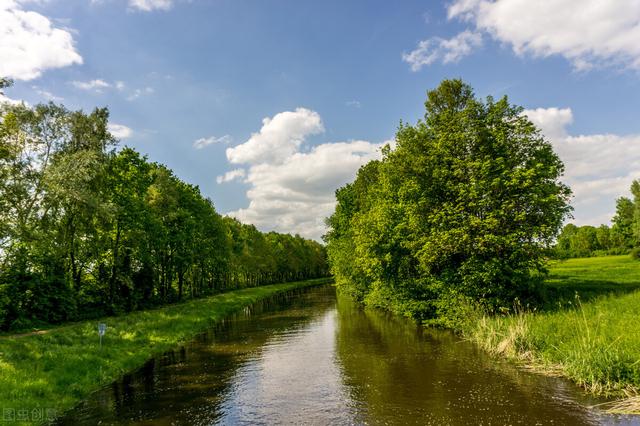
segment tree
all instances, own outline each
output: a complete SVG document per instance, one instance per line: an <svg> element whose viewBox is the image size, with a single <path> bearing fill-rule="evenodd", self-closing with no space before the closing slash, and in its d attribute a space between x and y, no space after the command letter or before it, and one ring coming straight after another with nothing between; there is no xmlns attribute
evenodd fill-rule
<svg viewBox="0 0 640 426"><path fill-rule="evenodd" d="M374 160L361 167L354 182L346 185L336 191L337 204L334 213L327 219L326 223L329 229L327 233L323 238L327 244L327 255L338 286L341 291L362 302L369 291L370 282L365 269L358 261L362 256L357 255L355 239L355 228L352 224L359 212L369 211L372 207L369 202L375 202L375 197L369 194L369 190L373 190L378 181L380 162Z"/></svg>
<svg viewBox="0 0 640 426"><path fill-rule="evenodd" d="M596 237L598 246L600 250L609 250L613 248L611 237L611 229L606 225L602 224L597 228L596 233Z"/></svg>
<svg viewBox="0 0 640 426"><path fill-rule="evenodd" d="M640 180L634 180L631 185L630 190L632 194L633 198L633 211L631 231L632 235L632 243L634 247L640 246Z"/></svg>
<svg viewBox="0 0 640 426"><path fill-rule="evenodd" d="M616 200L616 213L612 221L613 223L612 232L619 245L629 248L634 247L634 218L635 208L634 203L630 198L622 197Z"/></svg>
<svg viewBox="0 0 640 426"><path fill-rule="evenodd" d="M235 286L252 286L328 275L324 246L300 237L274 233L264 234L254 227L218 215L212 201L204 197L197 186L182 181L167 167L152 162L131 148L116 149L116 139L108 131L108 109L100 108L88 113L67 110L62 105L50 104L33 106L0 104L0 329L18 329L40 324L99 317L210 294ZM0 89L7 84L0 80Z"/></svg>
<svg viewBox="0 0 640 426"><path fill-rule="evenodd" d="M8 78L4 78L0 77L0 89L2 89L9 87L13 85L13 80ZM0 95L4 95L4 91L0 90Z"/></svg>
<svg viewBox="0 0 640 426"><path fill-rule="evenodd" d="M355 279L356 285L365 303L381 306L421 319L427 319L445 315L452 301L470 301L487 309L512 306L514 298L531 295L534 272L544 272L545 248L552 244L570 210L568 203L570 189L559 181L564 167L551 145L522 113L522 108L511 105L505 97L497 101L490 97L484 102L476 99L471 88L460 80L444 80L438 88L428 93L425 118L414 126L401 123L396 136L396 149L386 149L379 165L361 169L355 182L339 190L336 211L328 221L331 229L326 238L333 271L340 286L352 292L347 283Z"/></svg>

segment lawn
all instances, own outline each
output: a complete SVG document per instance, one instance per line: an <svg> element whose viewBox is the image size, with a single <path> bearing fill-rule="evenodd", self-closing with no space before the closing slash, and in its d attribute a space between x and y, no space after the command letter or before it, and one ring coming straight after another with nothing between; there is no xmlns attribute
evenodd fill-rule
<svg viewBox="0 0 640 426"><path fill-rule="evenodd" d="M568 377L592 393L626 398L622 404L610 406L628 412L640 412L640 400L637 395L640 390L640 291L640 262L627 256L611 256L598 258L574 259L552 263L547 284L547 298L554 295L561 301L552 309L540 312L519 312L513 315L498 317L484 317L466 330L464 334L490 352L517 359L540 371Z"/></svg>
<svg viewBox="0 0 640 426"><path fill-rule="evenodd" d="M548 301L557 303L561 301L573 302L577 293L583 302L605 295L615 294L619 295L640 289L640 261L632 259L626 256L612 256L572 259L564 261L553 261L550 266L549 276L545 283L546 297Z"/></svg>
<svg viewBox="0 0 640 426"><path fill-rule="evenodd" d="M108 324L102 348L99 344L97 329L98 321L86 321L52 329L42 334L0 337L0 423L12 418L11 424L31 424L35 420L51 418L70 408L99 387L140 366L150 357L168 350L189 339L225 316L254 302L280 292L328 282L327 278L302 282L280 284L237 290L158 309L136 312L124 316L105 318L99 321Z"/></svg>

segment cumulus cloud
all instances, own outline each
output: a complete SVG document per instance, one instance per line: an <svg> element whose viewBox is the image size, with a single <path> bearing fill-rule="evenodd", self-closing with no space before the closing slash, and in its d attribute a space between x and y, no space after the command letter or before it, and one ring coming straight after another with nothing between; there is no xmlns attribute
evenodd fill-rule
<svg viewBox="0 0 640 426"><path fill-rule="evenodd" d="M108 130L115 138L120 139L125 139L131 137L133 134L133 130L127 126L120 124L112 123L108 123Z"/></svg>
<svg viewBox="0 0 640 426"><path fill-rule="evenodd" d="M169 10L173 4L173 0L129 0L129 6L134 9L147 12L155 10Z"/></svg>
<svg viewBox="0 0 640 426"><path fill-rule="evenodd" d="M552 140L558 140L567 136L566 126L567 126L573 122L573 114L571 108L558 108L552 107L550 108L539 108L525 111L525 113L532 122L542 129L546 137Z"/></svg>
<svg viewBox="0 0 640 426"><path fill-rule="evenodd" d="M12 78L18 80L30 80L40 77L45 70L64 67L76 64L82 64L82 58L75 48L72 35L69 30L55 27L47 17L33 11L25 11L19 1L9 0L2 0L0 4L0 76Z"/></svg>
<svg viewBox="0 0 640 426"><path fill-rule="evenodd" d="M227 135L223 136L219 137L212 136L204 138L200 138L194 141L193 146L195 149L201 149L213 144L229 144L232 140L231 136Z"/></svg>
<svg viewBox="0 0 640 426"><path fill-rule="evenodd" d="M634 135L597 134L587 135L570 135L565 128L574 119L570 108L539 108L523 112L537 125L552 143L554 148L565 164L566 168L564 181L572 188L574 195L573 205L575 209L574 214L576 223L596 225L607 222L612 218L615 211L615 200L622 195L628 195L628 190L632 180L640 178L640 134Z"/></svg>
<svg viewBox="0 0 640 426"><path fill-rule="evenodd" d="M250 186L247 192L249 203L248 207L227 213L244 222L254 224L261 229L295 233L311 238L319 239L326 230L324 219L332 213L335 206L335 189L353 180L360 166L381 156L380 149L383 144L376 144L365 141L354 141L320 144L308 150L304 149L303 142L308 135L323 132L322 120L316 112L302 108L292 111L283 112L264 120L261 131L252 135L247 142L227 150L227 158L232 163L242 163L250 165L245 180ZM217 178L219 183L244 176L244 170L235 170Z"/></svg>
<svg viewBox="0 0 640 426"><path fill-rule="evenodd" d="M244 169L235 169L225 173L224 175L217 176L216 180L218 184L220 184L228 182L245 177L246 173Z"/></svg>
<svg viewBox="0 0 640 426"><path fill-rule="evenodd" d="M603 1L599 0L583 0L577 3L573 0L549 0L541 1L519 0L456 0L448 6L448 17L470 22L475 26L475 30L486 33L498 41L512 47L517 54L529 54L540 57L560 55L570 60L576 69L586 69L596 65L620 65L640 70L640 0Z"/></svg>
<svg viewBox="0 0 640 426"><path fill-rule="evenodd" d="M449 39L444 39L439 37L435 37L420 41L415 49L408 53L403 53L402 58L405 62L409 63L412 71L419 71L423 66L430 65L436 61L440 61L445 64L458 62L461 58L470 54L476 48L482 46L482 37L479 33L466 30Z"/></svg>
<svg viewBox="0 0 640 426"><path fill-rule="evenodd" d="M279 163L295 153L308 136L321 133L324 129L320 115L316 112L303 108L298 108L294 111L287 111L279 113L271 118L264 118L262 127L259 132L255 133L244 143L226 150L226 155L229 161L234 164L249 163L253 164L262 162Z"/></svg>

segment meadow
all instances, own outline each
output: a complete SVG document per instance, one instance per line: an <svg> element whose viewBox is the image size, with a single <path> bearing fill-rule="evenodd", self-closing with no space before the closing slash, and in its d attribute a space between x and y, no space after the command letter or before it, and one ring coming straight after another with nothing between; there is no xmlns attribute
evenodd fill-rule
<svg viewBox="0 0 640 426"><path fill-rule="evenodd" d="M489 352L518 360L528 367L541 372L567 377L594 394L621 398L608 406L609 410L640 413L640 290L640 262L627 256L603 257L572 259L551 263L549 276L545 284L546 308L541 311L517 309L515 314L504 316L484 317L464 330L465 335Z"/></svg>
<svg viewBox="0 0 640 426"><path fill-rule="evenodd" d="M325 278L306 281L263 286L232 291L205 298L156 309L136 312L121 316L100 319L108 326L101 348L97 330L98 321L85 321L36 333L0 337L0 410L5 411L17 420L10 424L32 423L36 415L43 420L51 419L77 403L93 391L143 364L147 359L173 348L180 343L188 340L227 315L266 297L289 290L322 284L331 281ZM17 421L22 413L24 422Z"/></svg>

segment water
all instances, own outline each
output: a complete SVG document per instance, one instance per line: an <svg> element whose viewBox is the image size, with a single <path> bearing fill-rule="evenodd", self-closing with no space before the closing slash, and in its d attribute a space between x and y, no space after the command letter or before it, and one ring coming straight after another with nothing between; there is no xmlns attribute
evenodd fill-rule
<svg viewBox="0 0 640 426"><path fill-rule="evenodd" d="M373 310L364 310L344 298L337 298L333 287L325 286L278 296L253 306L221 323L183 347L150 361L142 368L97 392L62 419L59 424L88 425L105 424L151 425L270 424L307 424L536 425L640 424L638 417L611 416L589 407L601 401L589 399L575 386L565 380L537 375L519 369L507 362L494 359L448 332L421 328L404 319Z"/></svg>

